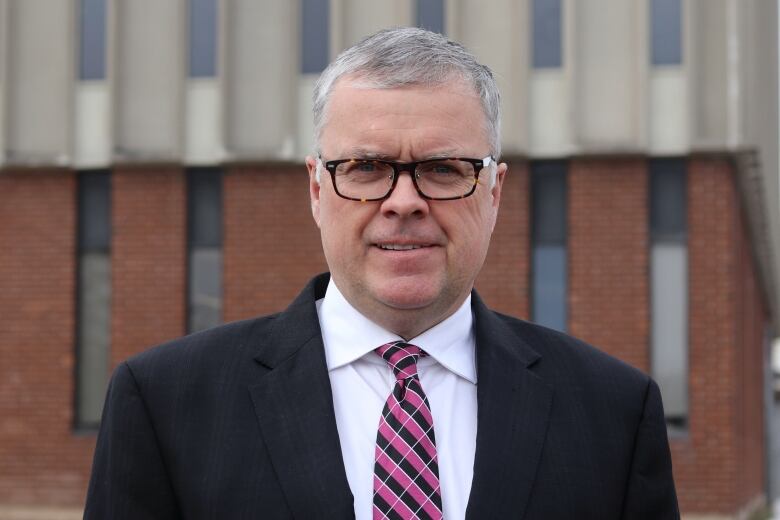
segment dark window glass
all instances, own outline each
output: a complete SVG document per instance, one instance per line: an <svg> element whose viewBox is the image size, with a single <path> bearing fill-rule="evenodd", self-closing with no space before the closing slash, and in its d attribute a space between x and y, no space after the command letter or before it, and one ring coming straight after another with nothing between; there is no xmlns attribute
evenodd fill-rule
<svg viewBox="0 0 780 520"><path fill-rule="evenodd" d="M444 0L417 0L416 5L416 18L417 26L438 33L444 34L445 30L444 26L445 22Z"/></svg>
<svg viewBox="0 0 780 520"><path fill-rule="evenodd" d="M192 169L189 174L189 230L190 244L194 247L217 247L222 245L222 229L221 214L222 210L221 195L221 175L219 170L210 168Z"/></svg>
<svg viewBox="0 0 780 520"><path fill-rule="evenodd" d="M96 80L105 79L106 67L106 0L80 0L80 45L79 78L83 80Z"/></svg>
<svg viewBox="0 0 780 520"><path fill-rule="evenodd" d="M216 326L222 322L222 177L220 171L209 167L189 170L188 188L188 331L193 332Z"/></svg>
<svg viewBox="0 0 780 520"><path fill-rule="evenodd" d="M535 322L565 332L567 324L567 258L566 163L562 161L545 161L532 164L531 174L532 255L532 318Z"/></svg>
<svg viewBox="0 0 780 520"><path fill-rule="evenodd" d="M75 418L77 428L96 428L99 424L109 371L111 287L110 254L111 227L110 222L110 177L108 172L80 173L78 181L78 248L76 374L76 403Z"/></svg>
<svg viewBox="0 0 780 520"><path fill-rule="evenodd" d="M533 37L532 46L532 62L534 68L556 68L562 66L562 9L561 0L532 0L532 33Z"/></svg>
<svg viewBox="0 0 780 520"><path fill-rule="evenodd" d="M676 65L682 63L682 13L681 0L651 0L650 8L651 12L651 64L656 65Z"/></svg>
<svg viewBox="0 0 780 520"><path fill-rule="evenodd" d="M650 213L651 233L655 240L671 240L680 241L684 240L687 227L686 223L687 218L685 161L680 159L655 159L650 162Z"/></svg>
<svg viewBox="0 0 780 520"><path fill-rule="evenodd" d="M687 427L689 411L688 394L688 271L686 162L681 159L659 159L650 161L650 279L651 315L651 373L659 384L663 398L666 417L670 431L684 431Z"/></svg>
<svg viewBox="0 0 780 520"><path fill-rule="evenodd" d="M217 0L190 0L189 9L189 73L191 77L212 77L216 75L217 20Z"/></svg>
<svg viewBox="0 0 780 520"><path fill-rule="evenodd" d="M329 61L329 0L302 0L302 51L301 61L303 74L317 74L323 71Z"/></svg>

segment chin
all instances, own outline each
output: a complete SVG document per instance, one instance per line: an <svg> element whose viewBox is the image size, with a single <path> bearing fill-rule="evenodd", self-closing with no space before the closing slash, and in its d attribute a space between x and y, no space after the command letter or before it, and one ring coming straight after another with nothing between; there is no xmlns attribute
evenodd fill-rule
<svg viewBox="0 0 780 520"><path fill-rule="evenodd" d="M386 279L374 286L374 297L388 307L404 310L418 309L428 307L440 298L441 292L437 284L433 282L432 277L409 277Z"/></svg>

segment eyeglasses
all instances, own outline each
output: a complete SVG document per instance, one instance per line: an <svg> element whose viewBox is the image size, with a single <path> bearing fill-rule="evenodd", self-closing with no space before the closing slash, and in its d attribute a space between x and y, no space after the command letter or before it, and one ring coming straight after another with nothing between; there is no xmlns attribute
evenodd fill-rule
<svg viewBox="0 0 780 520"><path fill-rule="evenodd" d="M401 172L408 172L420 197L430 200L452 200L464 198L473 194L479 181L479 173L495 160L489 156L482 159L464 158L437 158L405 163L391 161L353 158L328 161L323 164L330 173L336 193L343 198L362 202L383 200L389 197L394 189Z"/></svg>

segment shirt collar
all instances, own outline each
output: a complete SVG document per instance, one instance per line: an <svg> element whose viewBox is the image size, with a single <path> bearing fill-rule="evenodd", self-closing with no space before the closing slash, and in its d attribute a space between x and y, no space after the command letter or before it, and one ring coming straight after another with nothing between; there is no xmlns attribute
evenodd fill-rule
<svg viewBox="0 0 780 520"><path fill-rule="evenodd" d="M347 301L331 278L324 298L316 301L325 350L327 365L329 371L348 364L365 356L369 360L381 361L379 357L372 353L374 349L386 343L403 339L397 335L388 331L364 316ZM469 294L461 306L448 318L409 341L427 352L430 357L455 374L475 384L477 383L475 360L475 338L473 328L473 317L471 307L471 295Z"/></svg>

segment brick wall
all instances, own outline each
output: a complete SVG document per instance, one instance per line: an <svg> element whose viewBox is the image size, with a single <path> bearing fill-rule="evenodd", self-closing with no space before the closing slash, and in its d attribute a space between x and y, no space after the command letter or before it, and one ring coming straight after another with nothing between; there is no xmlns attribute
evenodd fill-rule
<svg viewBox="0 0 780 520"><path fill-rule="evenodd" d="M0 176L0 326L0 503L31 505L45 503L76 506L82 502L95 439L72 434L74 389L75 271L76 182L74 174L63 171L5 171Z"/></svg>
<svg viewBox="0 0 780 520"><path fill-rule="evenodd" d="M645 371L649 368L648 351L649 331L648 246L648 198L647 165L643 158L592 158L571 160L568 178L569 282L569 332Z"/></svg>
<svg viewBox="0 0 780 520"><path fill-rule="evenodd" d="M511 163L503 185L499 214L484 267L477 280L476 286L481 296L490 307L498 311L527 319L529 314L530 228L530 206L529 202L530 178L527 162L517 161Z"/></svg>
<svg viewBox="0 0 780 520"><path fill-rule="evenodd" d="M186 186L183 170L177 167L125 167L116 167L112 176L112 288L111 357L114 364L151 346L185 333L186 300Z"/></svg>
<svg viewBox="0 0 780 520"><path fill-rule="evenodd" d="M312 217L309 198L307 169L302 165L285 166L234 166L226 170L223 179L224 236L223 243L224 267L224 320L231 321L283 310L313 275L327 270L320 242L319 231Z"/></svg>
<svg viewBox="0 0 780 520"><path fill-rule="evenodd" d="M95 436L72 433L73 413L76 188L75 174L61 171L24 172L0 174L0 415L0 504L81 506L86 486ZM762 345L766 314L737 197L731 163L723 157L693 157L689 163L690 360L691 417L689 435L672 439L674 469L683 512L732 513L762 493L764 448L761 401ZM569 211L570 331L641 368L647 370L649 322L647 187L646 161L632 158L572 159L569 174ZM186 173L177 167L117 167L112 174L112 359L114 363L147 347L184 333L186 312ZM224 318L228 321L283 309L312 274L326 269L317 230L310 213L306 172L303 166L230 166L224 173ZM504 185L501 207L488 258L476 285L489 305L511 314L527 317L529 294L529 176L526 162L513 162Z"/></svg>
<svg viewBox="0 0 780 520"><path fill-rule="evenodd" d="M756 283L753 259L750 255L736 190L733 165L726 157L697 156L690 159L689 165L690 359L690 435L672 439L672 451L681 509L687 511L733 514L763 492L764 467L763 414L763 328L766 322L766 313Z"/></svg>
<svg viewBox="0 0 780 520"><path fill-rule="evenodd" d="M738 335L736 343L738 365L736 403L738 421L736 425L738 480L739 485L737 495L738 505L743 505L764 493L765 457L764 407L758 405L763 402L764 394L763 380L764 342L764 327L768 319L755 271L756 262L752 255L744 212L739 211L737 252L738 258L736 312Z"/></svg>

